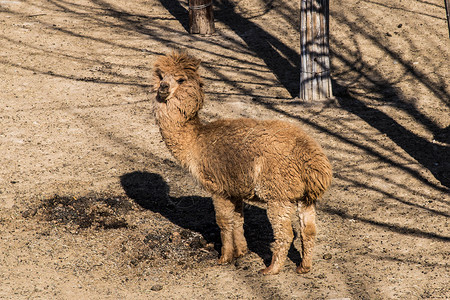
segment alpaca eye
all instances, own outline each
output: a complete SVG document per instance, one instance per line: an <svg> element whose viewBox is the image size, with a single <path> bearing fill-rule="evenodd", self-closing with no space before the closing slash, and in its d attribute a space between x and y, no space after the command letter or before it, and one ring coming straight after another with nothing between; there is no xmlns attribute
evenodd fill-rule
<svg viewBox="0 0 450 300"><path fill-rule="evenodd" d="M183 78L181 78L177 80L178 84L183 84L181 83L185 82L185 79Z"/></svg>

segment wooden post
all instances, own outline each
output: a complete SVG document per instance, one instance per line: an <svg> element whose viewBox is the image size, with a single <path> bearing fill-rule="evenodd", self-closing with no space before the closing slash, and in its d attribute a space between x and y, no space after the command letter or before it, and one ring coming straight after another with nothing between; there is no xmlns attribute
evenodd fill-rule
<svg viewBox="0 0 450 300"><path fill-rule="evenodd" d="M211 34L215 32L214 21L213 13L212 0L189 0L189 28L191 34L202 34L207 35Z"/></svg>
<svg viewBox="0 0 450 300"><path fill-rule="evenodd" d="M300 98L306 101L318 101L325 100L332 97L332 90L330 72L329 47L329 42L328 38L329 32L329 9L328 11L329 4L328 0L301 0L300 22L301 24L300 35L301 51L300 74Z"/></svg>

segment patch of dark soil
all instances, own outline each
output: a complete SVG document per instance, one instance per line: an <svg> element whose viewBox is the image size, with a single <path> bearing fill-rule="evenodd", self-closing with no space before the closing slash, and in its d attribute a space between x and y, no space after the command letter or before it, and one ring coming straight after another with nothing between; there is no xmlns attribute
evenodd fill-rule
<svg viewBox="0 0 450 300"><path fill-rule="evenodd" d="M51 221L63 225L74 225L80 228L111 229L127 228L129 225L124 216L130 211L136 208L134 204L126 197L109 197L87 196L83 197L67 196L60 196L56 195L51 198L43 200L41 204L36 208L31 208L23 212L22 216L26 218L36 215L47 221Z"/></svg>
<svg viewBox="0 0 450 300"><path fill-rule="evenodd" d="M214 243L208 243L199 233L185 229L177 229L173 231L168 230L163 232L159 231L156 234L153 230L144 234L143 243L144 255L136 256L132 263L138 264L148 259L157 261L159 263L166 261L167 262L171 262L176 261L175 265L181 266L184 268L188 268L195 263L214 260L218 259L218 253L214 248Z"/></svg>

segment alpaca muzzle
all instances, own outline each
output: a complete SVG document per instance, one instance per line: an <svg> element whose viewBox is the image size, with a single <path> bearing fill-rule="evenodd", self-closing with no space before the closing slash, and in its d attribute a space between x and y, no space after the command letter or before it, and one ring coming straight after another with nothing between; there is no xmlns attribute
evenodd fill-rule
<svg viewBox="0 0 450 300"><path fill-rule="evenodd" d="M157 97L159 101L165 101L170 94L170 86L168 83L163 81L164 82L161 82L157 92Z"/></svg>

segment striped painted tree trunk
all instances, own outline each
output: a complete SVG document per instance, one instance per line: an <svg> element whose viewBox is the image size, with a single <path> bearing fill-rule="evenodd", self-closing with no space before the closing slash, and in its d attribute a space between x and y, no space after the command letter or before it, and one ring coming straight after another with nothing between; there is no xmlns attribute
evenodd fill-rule
<svg viewBox="0 0 450 300"><path fill-rule="evenodd" d="M329 36L329 9L329 0L301 0L301 7L300 18L301 28L300 32L301 54L300 81L300 98L306 101L318 101L325 100L332 97L332 89L330 73L329 44L328 34Z"/></svg>

